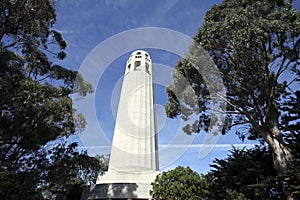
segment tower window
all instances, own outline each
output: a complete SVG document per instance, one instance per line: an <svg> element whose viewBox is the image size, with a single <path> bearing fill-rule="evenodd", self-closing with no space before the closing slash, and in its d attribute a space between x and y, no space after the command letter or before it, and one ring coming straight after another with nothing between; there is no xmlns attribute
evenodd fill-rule
<svg viewBox="0 0 300 200"><path fill-rule="evenodd" d="M140 52L135 53L138 55L139 55L142 53Z"/></svg>
<svg viewBox="0 0 300 200"><path fill-rule="evenodd" d="M142 61L135 61L134 66L135 71L136 70L140 70L141 62Z"/></svg>
<svg viewBox="0 0 300 200"><path fill-rule="evenodd" d="M129 70L131 66L131 65L130 63L127 67Z"/></svg>
<svg viewBox="0 0 300 200"><path fill-rule="evenodd" d="M150 63L146 62L146 72L149 73L150 73L149 68L149 64Z"/></svg>

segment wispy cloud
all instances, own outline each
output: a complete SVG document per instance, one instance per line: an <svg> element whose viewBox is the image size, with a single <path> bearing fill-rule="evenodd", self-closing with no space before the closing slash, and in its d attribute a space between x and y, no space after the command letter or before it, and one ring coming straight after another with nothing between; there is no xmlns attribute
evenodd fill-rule
<svg viewBox="0 0 300 200"><path fill-rule="evenodd" d="M167 148L165 147L174 148L209 148L213 147L214 149L215 150L219 148L224 149L231 149L232 147L241 148L245 148L243 147L250 148L255 147L256 144L250 143L241 143L239 144L158 144L159 148ZM111 145L106 145L108 146L94 146L80 147L82 148L93 149L104 150L106 151L111 149Z"/></svg>
<svg viewBox="0 0 300 200"><path fill-rule="evenodd" d="M172 145L166 144L160 144L159 147L165 147L170 146L176 148L176 147L183 148L181 147L198 148L204 148L208 147L219 148L230 148L235 147L239 148L248 147L254 147L255 145L256 144L248 143L241 143L239 144L191 144L187 145L183 144L170 144Z"/></svg>

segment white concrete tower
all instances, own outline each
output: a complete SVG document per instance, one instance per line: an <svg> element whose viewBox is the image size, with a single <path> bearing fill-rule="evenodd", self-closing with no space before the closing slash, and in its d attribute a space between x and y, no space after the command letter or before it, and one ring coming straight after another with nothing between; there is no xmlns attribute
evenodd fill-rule
<svg viewBox="0 0 300 200"><path fill-rule="evenodd" d="M131 54L127 62L123 80L118 109L113 139L108 172L98 177L96 189L94 195L90 195L90 199L151 199L149 192L151 188L151 183L155 178L158 173L158 148L156 130L153 84L152 75L152 64L151 59L148 53L142 50L137 50Z"/></svg>
<svg viewBox="0 0 300 200"><path fill-rule="evenodd" d="M119 104L115 127L109 166L109 170L131 172L158 171L157 143L154 104L153 86L152 75L152 64L151 59L148 53L141 50L132 52L127 62L122 87Z"/></svg>

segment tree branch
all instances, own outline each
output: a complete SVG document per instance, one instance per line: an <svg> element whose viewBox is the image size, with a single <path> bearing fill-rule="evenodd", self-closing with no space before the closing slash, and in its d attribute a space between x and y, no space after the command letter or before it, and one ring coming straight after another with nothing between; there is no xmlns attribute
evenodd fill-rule
<svg viewBox="0 0 300 200"><path fill-rule="evenodd" d="M38 81L39 82L51 77L55 75L54 73L52 74L51 74L42 78L36 81Z"/></svg>
<svg viewBox="0 0 300 200"><path fill-rule="evenodd" d="M14 41L14 42L3 47L3 49L6 49L14 46L19 42L21 41L21 38L18 38L18 39Z"/></svg>
<svg viewBox="0 0 300 200"><path fill-rule="evenodd" d="M241 122L227 125L230 127L233 127L239 125L249 124L251 122L249 121L245 121Z"/></svg>

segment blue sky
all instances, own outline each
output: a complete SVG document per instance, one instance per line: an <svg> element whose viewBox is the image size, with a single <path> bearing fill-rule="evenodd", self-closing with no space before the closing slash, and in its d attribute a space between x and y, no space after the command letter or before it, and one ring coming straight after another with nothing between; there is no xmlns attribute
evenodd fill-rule
<svg viewBox="0 0 300 200"><path fill-rule="evenodd" d="M188 166L202 174L210 170L209 166L215 158L225 158L232 144L240 147L253 145L255 141L240 141L234 133L218 137L218 142L210 152L202 158L198 155L205 136L203 132L197 135L187 136L180 130L180 119L167 119L163 112L163 106L167 100L164 90L167 83L171 81L171 70L181 55L162 49L151 48L143 45L121 52L118 51L124 46L130 47L131 38L123 43L105 47L105 51L101 51L107 41L114 40L116 35L122 35L126 31L151 27L163 28L192 38L202 23L205 12L215 4L219 4L221 0L57 0L56 6L57 14L57 22L54 28L61 32L68 43L67 51L67 57L61 64L68 68L78 70L84 68L91 75L84 77L89 81L92 75L102 74L94 83L95 94L86 97L93 100L92 111L87 111L89 106L85 100L78 100L75 104L79 111L83 111L87 119L87 128L78 137L72 138L81 144L83 148L87 148L89 153L93 155L102 153L107 154L110 150L110 144L113 134L115 116L121 83L126 61L130 53L137 48L142 48L150 53L154 67L154 78L158 84L155 85L155 93L157 108L157 122L159 129L159 138L161 170L168 170L179 165ZM300 8L299 1L295 1L296 7ZM115 59L106 62L109 56ZM111 56L114 52L119 52L116 56ZM103 69L100 73L98 67ZM142 38L143 34L136 37ZM173 41L175 47L177 41ZM100 66L99 59L101 64L106 66Z"/></svg>

